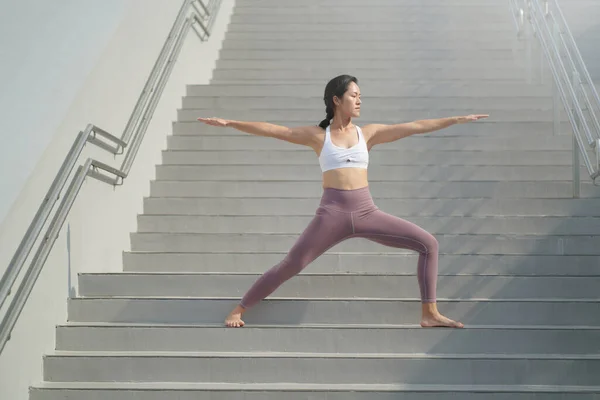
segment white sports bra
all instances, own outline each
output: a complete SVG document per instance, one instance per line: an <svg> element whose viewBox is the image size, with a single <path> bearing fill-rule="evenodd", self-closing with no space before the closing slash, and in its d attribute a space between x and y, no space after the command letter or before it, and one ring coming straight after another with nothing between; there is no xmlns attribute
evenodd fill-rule
<svg viewBox="0 0 600 400"><path fill-rule="evenodd" d="M367 144L360 128L356 126L359 140L357 144L347 149L339 147L331 142L330 127L328 126L325 132L325 138L322 150L319 156L319 161L322 172L334 169L343 168L362 168L367 169L369 162L369 156Z"/></svg>

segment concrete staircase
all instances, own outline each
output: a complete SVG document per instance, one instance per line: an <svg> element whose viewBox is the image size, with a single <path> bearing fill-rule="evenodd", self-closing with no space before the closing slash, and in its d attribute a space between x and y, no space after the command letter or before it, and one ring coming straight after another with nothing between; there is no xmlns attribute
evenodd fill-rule
<svg viewBox="0 0 600 400"><path fill-rule="evenodd" d="M79 297L70 300L68 322L57 328L56 351L44 357L44 381L31 389L31 400L148 400L179 399L245 400L538 399L599 399L600 391L600 191L585 181L581 199L571 199L571 138L566 127L561 135L552 134L550 84L527 83L522 44L516 43L507 6L504 0L302 0L239 0L210 86L190 86L144 207L137 232L131 235L132 251L124 254L124 273L80 275ZM316 124L324 118L323 91L327 80L343 72L358 76L363 95L363 116L357 123L392 123L422 118L490 112L491 119L377 147L371 154L370 187L380 209L415 222L435 234L440 243L439 308L468 326L463 330L421 330L415 254L356 239L337 245L248 314L244 329L225 329L220 322L256 278L283 257L313 215L321 195L320 172L315 154L303 148L283 142L200 125L194 121L199 116L268 121L288 125Z"/></svg>

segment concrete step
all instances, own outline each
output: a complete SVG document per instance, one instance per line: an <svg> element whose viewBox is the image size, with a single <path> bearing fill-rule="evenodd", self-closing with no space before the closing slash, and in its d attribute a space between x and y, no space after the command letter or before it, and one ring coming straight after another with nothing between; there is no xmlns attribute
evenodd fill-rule
<svg viewBox="0 0 600 400"><path fill-rule="evenodd" d="M517 37L515 33L510 34L505 31L481 30L480 35L475 37L469 31L422 31L384 32L373 29L366 31L347 30L344 34L344 38L351 41L374 41L391 40L419 42L424 41L464 41L485 43L486 42L515 41ZM320 40L327 31L327 27L318 30L282 32L275 39L282 40ZM227 32L224 40L274 40L273 35L268 32L254 31L256 32ZM281 16L287 19L322 18L319 14L310 13L301 8L279 8L272 11L283 11ZM335 14L337 18L344 18L349 21L369 14L369 10L360 10L350 13L337 11L325 16L330 17ZM375 16L379 18L388 12L392 12L388 18L398 19L397 14L406 12L405 10L385 7ZM279 15L265 13L263 18L278 19ZM250 18L251 14L236 13L236 18L246 17ZM448 10L442 14L438 13L436 17L441 15L448 16ZM457 10L457 13L462 13L462 10ZM500 18L505 19L504 14ZM259 10L270 10L263 8Z"/></svg>
<svg viewBox="0 0 600 400"><path fill-rule="evenodd" d="M461 234L440 234L436 236L440 243L440 254L528 254L551 255L600 255L600 236L582 236L578 237L555 235L505 235ZM131 251L178 252L207 252L211 253L226 252L283 252L291 248L298 238L298 234L179 234L157 233L131 233ZM384 246L362 238L350 238L334 246L330 249L337 252L378 253L384 251L392 253L409 253L414 251Z"/></svg>
<svg viewBox="0 0 600 400"><path fill-rule="evenodd" d="M254 351L336 353L408 353L465 354L518 354L522 353L549 354L597 354L600 350L600 329L596 327L559 327L549 326L527 327L502 327L472 326L460 333L453 330L423 329L414 325L364 325L356 326L340 325L276 326L248 327L244 329L230 329L216 325L196 325L88 324L69 324L56 327L56 351L183 351L202 352L215 350L236 352Z"/></svg>
<svg viewBox="0 0 600 400"><path fill-rule="evenodd" d="M412 14L420 12L447 14L472 12L483 19L507 10L503 3L492 3L452 4L441 2L430 2L420 3L400 1L392 2L388 0L383 2L378 0L369 3L359 2L343 2L351 7L339 8L340 1L331 0L323 0L319 2L311 1L305 3L291 2L264 2L260 3L240 2L235 6L235 15L271 15L275 16L282 15L302 15L306 13L319 13L334 12L340 15L368 13L376 11L381 12L387 12L395 10L404 14Z"/></svg>
<svg viewBox="0 0 600 400"><path fill-rule="evenodd" d="M572 178L572 168L567 166L407 166L393 166L371 165L369 169L369 178L373 181L421 181L432 182L499 181L503 182L518 181L547 181L551 182L568 180ZM316 163L312 165L166 165L157 165L156 170L156 180L162 180L197 181L205 179L227 181L313 181L317 182L322 180L320 168ZM586 172L582 168L582 175Z"/></svg>
<svg viewBox="0 0 600 400"><path fill-rule="evenodd" d="M490 115L484 123L507 122L548 122L553 120L553 109L537 109L515 110L496 109L492 111L477 107L473 109L452 109L447 107L442 109L425 109L394 111L390 109L379 109L364 103L362 107L360 118L355 119L359 124L365 125L367 121L375 121L379 123L388 123L392 124L421 119L442 118L454 116L484 113ZM177 110L177 121L182 122L196 122L197 117L217 116L228 119L252 121L276 121L303 122L312 121L324 114L324 107L312 109L259 109L250 110L218 108L189 108ZM566 114L561 117L562 122L568 122Z"/></svg>
<svg viewBox="0 0 600 400"><path fill-rule="evenodd" d="M427 217L408 216L393 214L399 217L404 218L422 227L432 234L492 234L507 235L511 234L530 235L541 235L545 234L560 235L600 235L600 218L596 217L507 217L503 216L487 217L447 217L443 216ZM314 217L314 210L312 215L260 216L240 216L236 215L224 216L204 216L184 214L176 215L138 215L138 232L143 233L156 232L173 233L271 233L292 234L301 233Z"/></svg>
<svg viewBox="0 0 600 400"><path fill-rule="evenodd" d="M132 383L114 382L96 383L44 382L30 388L30 400L78 400L83 398L98 400L164 400L176 398L180 400L279 400L283 398L290 400L393 400L400 398L407 400L430 400L434 399L447 400L458 398L468 400L563 400L567 395L570 400L596 400L600 391L600 386L504 385L407 385L403 384L381 385L348 384L336 385L299 384L213 383Z"/></svg>
<svg viewBox="0 0 600 400"><path fill-rule="evenodd" d="M430 74L418 72L412 75L406 71L400 71L404 75L396 77L397 73L391 73L389 69L382 69L381 75L372 75L371 71L364 74L353 67L329 71L320 70L316 73L312 73L299 65L297 69L298 73L290 72L290 70L278 70L270 76L265 72L274 70L249 69L221 70L224 72L214 73L209 84L230 85L265 84L272 85L304 84L309 85L319 85L342 73L354 73L358 77L361 88L362 84L373 85L387 81L395 84L414 85L425 85L433 83L450 84L462 82L467 78L471 84L485 83L494 84L501 83L512 84L519 84L525 87L531 84L544 84L537 71L531 72L525 70L512 74L501 73L497 75L490 75L484 72L474 73L472 78L467 76L465 72L458 70L451 70L447 71L437 70ZM486 70L493 67L483 66L481 70ZM368 90L367 94L374 93Z"/></svg>
<svg viewBox="0 0 600 400"><path fill-rule="evenodd" d="M411 34L404 37L396 36L385 36L377 29L380 24L387 25L400 20L410 28L420 22L433 22L445 18L446 25L464 23L473 27L472 19L478 19L499 24L509 21L511 17L505 8L492 7L481 8L476 11L471 10L467 7L424 8L408 7L380 7L374 6L369 8L357 7L350 9L343 9L331 7L285 7L269 8L265 7L247 8L239 8L232 14L231 24L266 24L297 23L302 22L321 25L317 31L309 30L305 32L299 32L296 38L303 37L302 33L313 39L319 38L309 34L314 33L323 34L330 25L345 25L349 22L371 24L372 28L363 32L362 38L390 39L391 37L407 40L413 39L417 40L427 38L472 40L476 42L488 37L502 39L512 39L516 37L515 32L511 35L503 29L495 35L493 30L482 29L482 37L469 37L462 31L454 32L450 31L449 37L445 37L438 32L434 32L429 30L422 32L416 29ZM225 40L234 38L226 35ZM264 39L273 39L273 37L264 37Z"/></svg>
<svg viewBox="0 0 600 400"><path fill-rule="evenodd" d="M525 51L519 48L499 50L478 49L474 50L466 48L458 53L454 50L439 49L435 51L414 49L409 52L392 52L388 50L372 49L353 49L354 59L348 59L348 50L330 49L287 50L283 49L246 50L242 49L220 49L217 64L217 69L229 66L229 68L244 68L248 65L257 65L256 61L265 61L265 68L274 68L277 64L284 68L295 67L299 65L310 66L321 65L324 59L334 62L339 69L354 68L366 68L370 65L377 68L396 68L404 66L447 64L450 68L473 66L491 66L500 67L530 66L534 68L541 68L539 63L528 65ZM273 32L228 32L228 35L238 35L242 37L249 35L264 35L273 36ZM305 33L304 32L276 32L280 36ZM354 29L343 33L344 37L358 33ZM465 36L473 36L474 32L465 32ZM411 35L413 32L402 32L402 35ZM389 35L389 32L381 32L377 34ZM327 32L315 32L322 36ZM451 32L443 32L443 34L454 34Z"/></svg>
<svg viewBox="0 0 600 400"><path fill-rule="evenodd" d="M284 324L288 325L309 324L418 324L421 317L421 298L403 299L364 299L348 298L315 300L303 299L283 299L272 297L264 300L246 312L244 319L248 326L259 324ZM68 322L146 323L159 324L167 323L184 324L222 324L225 317L239 302L239 297L225 299L189 298L72 298L68 300ZM545 325L570 326L576 325L600 326L600 302L596 298L588 300L566 300L557 298L552 300L502 300L494 299L452 300L438 298L438 307L441 312L466 324L467 329L470 325L511 325L526 326Z"/></svg>
<svg viewBox="0 0 600 400"><path fill-rule="evenodd" d="M552 98L547 96L533 98L529 97L523 98L517 95L513 98L503 97L464 97L446 98L424 97L378 97L374 95L368 96L361 96L363 104L367 104L374 109L396 111L400 109L407 110L420 110L443 109L451 105L454 110L465 110L462 114L471 112L475 109L485 109L491 112L496 110L515 111L524 109L539 110L553 110ZM187 109L250 109L254 110L279 108L284 103L287 111L298 109L322 112L324 108L322 96L300 97L289 96L284 98L223 96L201 97L186 96L182 100L182 108ZM233 61L235 63L245 63L247 62ZM268 62L260 61L261 65Z"/></svg>
<svg viewBox="0 0 600 400"><path fill-rule="evenodd" d="M393 215L422 218L439 217L515 217L597 217L600 199L535 199L508 199L504 198L484 199L429 199L425 201L419 199L373 198L379 208ZM298 215L313 216L321 198L244 198L201 198L151 197L144 199L143 213L147 216L156 215L177 215L236 216L287 216L291 214ZM557 219L550 218L550 222Z"/></svg>
<svg viewBox="0 0 600 400"><path fill-rule="evenodd" d="M241 297L261 275L255 274L148 273L132 273L98 274L87 273L79 275L79 295L85 297L175 297ZM600 277L526 277L461 275L438 277L438 297L461 299L481 298L504 299L547 299L558 295L563 299L581 299L597 297L600 284ZM314 299L351 297L362 298L396 298L400 296L415 298L419 297L419 288L416 275L411 276L403 275L329 274L313 274L307 273L294 277L281 286L273 295L279 298L297 298Z"/></svg>
<svg viewBox="0 0 600 400"><path fill-rule="evenodd" d="M180 122L197 122L197 117L211 117L216 116L227 119L239 120L278 121L300 122L305 125L310 124L316 124L321 121L311 122L324 117L324 108L321 112L310 110L292 110L282 109L260 110L197 109L178 109L176 119ZM420 110L401 111L381 110L374 108L369 108L365 105L361 111L361 116L356 122L364 126L368 120L391 124L414 120L449 117L461 115L465 115L464 110L458 109ZM552 121L553 112L549 110L495 110L489 117L489 122L543 122ZM487 114L487 110L477 108L465 114ZM566 116L562 121L567 121Z"/></svg>
<svg viewBox="0 0 600 400"><path fill-rule="evenodd" d="M524 82L527 77L527 71L515 68L505 69L492 68L488 69L462 67L458 68L444 67L430 64L420 69L406 68L396 68L390 67L378 69L374 67L362 69L356 67L348 69L348 73L366 80L385 79L410 82L419 81L430 83L439 80L467 80L520 81ZM253 69L216 69L213 73L212 82L218 83L223 80L235 79L244 80L255 80L268 82L274 80L296 81L317 80L326 81L339 74L342 67L328 68L302 68L302 65L298 65L294 68L278 69L257 68Z"/></svg>
<svg viewBox="0 0 600 400"><path fill-rule="evenodd" d="M430 151L423 154L405 150L387 150L382 148L371 154L369 163L371 167L380 166L461 166L465 167L474 166L559 166L571 167L572 163L572 150L556 151L534 151L530 150L470 152L466 151ZM202 151L168 150L162 152L162 165L231 165L278 165L311 166L316 163L316 153L312 150L299 147L297 150L281 151L255 150L251 152L240 150L232 150L226 151L210 150Z"/></svg>
<svg viewBox="0 0 600 400"><path fill-rule="evenodd" d="M211 84L235 85L254 84L266 84L273 85L277 84L281 85L294 84L317 85L322 84L340 73L346 73L350 70L343 70L333 75L330 75L325 78L301 80L292 80L287 78L275 79L248 79L232 77L233 78L212 79L208 82ZM494 84L499 83L528 85L532 82L537 83L525 75L512 79L476 79L471 81L471 83L484 83ZM393 83L398 84L398 83L407 85L416 84L421 85L433 83L450 84L464 81L461 79L452 79L454 78L444 79L440 78L435 80L424 78L413 80L408 79L398 80L394 80ZM360 81L362 89L364 83L371 84L375 84L390 81L389 79L377 79L368 81L362 80ZM532 79L539 79L534 77Z"/></svg>
<svg viewBox="0 0 600 400"><path fill-rule="evenodd" d="M536 182L532 181L512 182L408 182L370 181L370 188L372 195L377 198L420 199L485 198L552 199L573 197L573 185L571 181L553 182ZM270 198L274 197L283 198L314 198L322 195L322 186L313 182L276 182L260 181L256 182L240 181L225 182L204 180L206 181L152 181L150 185L150 196L154 197L211 198ZM583 177L581 188L581 198L600 198L600 188L595 186Z"/></svg>
<svg viewBox="0 0 600 400"><path fill-rule="evenodd" d="M439 259L439 276L464 274L468 275L503 276L600 276L600 256L488 255L459 255L443 254ZM124 252L123 269L129 272L185 272L206 273L210 272L231 273L256 273L261 274L284 258L287 252L221 253L169 253L147 252ZM329 251L319 257L306 269L306 273L333 273L405 275L414 275L419 257L415 254L402 254L381 252L376 255L366 254L344 253Z"/></svg>
<svg viewBox="0 0 600 400"><path fill-rule="evenodd" d="M468 7L445 7L439 8L431 7L423 8L400 6L394 7L389 6L357 7L353 8L315 7L306 6L302 7L278 7L270 9L266 7L246 8L236 9L232 16L231 23L251 24L264 23L264 24L305 22L309 24L320 24L324 27L330 25L345 24L349 22L377 24L382 23L388 24L401 20L405 23L410 25L428 20L435 21L445 17L447 24L472 21L472 19L484 20L488 22L500 23L510 21L511 17L506 8L494 7L480 8L473 10Z"/></svg>
<svg viewBox="0 0 600 400"><path fill-rule="evenodd" d="M473 15L466 16L461 20L453 20L452 24L444 25L442 23L427 25L427 22L422 21L406 22L391 21L378 24L372 23L351 21L343 23L343 22L327 25L330 34L335 35L351 30L362 31L376 30L380 32L388 32L393 33L423 31L440 31L457 32L466 31L475 34L482 32L497 31L505 32L507 38L514 37L515 33L509 13L504 21L498 22L491 21L483 26L467 22L473 19ZM276 21L272 23L233 23L228 26L228 31L233 32L256 32L305 31L324 30L324 24L310 22L306 23L300 20L295 22L283 23ZM445 48L443 46L439 46L440 50ZM332 43L332 40L328 40L327 43ZM224 44L229 43L226 40Z"/></svg>
<svg viewBox="0 0 600 400"><path fill-rule="evenodd" d="M504 137L500 136L490 137L469 137L439 138L433 133L429 135L417 135L381 145L372 149L374 155L378 149L409 149L415 151L502 151L506 150L515 151L531 150L546 151L563 151L572 149L573 138L566 135L555 136L542 134L538 136L526 135L519 137ZM308 149L302 146L278 139L247 134L243 135L229 135L232 129L222 129L222 135L175 135L167 137L168 150L279 150ZM196 122L196 129L203 131L202 123ZM315 115L312 119L317 123L320 116ZM226 119L229 115L221 115Z"/></svg>
<svg viewBox="0 0 600 400"><path fill-rule="evenodd" d="M320 76L307 74L307 79L296 79L296 76L286 77L287 72L277 72L282 77L276 77L270 78L267 76L250 78L243 76L234 76L218 78L214 77L209 81L210 84L217 85L244 85L253 84L276 85L301 84L310 85L322 85L338 74L352 72L351 68ZM427 76L413 79L409 78L397 80L393 78L388 79L377 77L372 79L363 76L359 83L362 89L364 84L373 85L393 80L393 84L418 85L424 85L433 83L446 84L451 84L463 81L465 79L459 77L431 76ZM525 87L532 84L545 84L540 78L523 71L522 74L497 79L494 77L473 78L470 82L474 84L481 83L493 84L504 83L508 85L519 84ZM366 94L371 94L374 92L370 91ZM245 74L245 70L240 73ZM263 74L261 71L257 74Z"/></svg>
<svg viewBox="0 0 600 400"><path fill-rule="evenodd" d="M261 14L255 13L251 14L234 12L231 18L231 24L275 24L279 25L287 23L293 24L302 23L309 25L321 25L321 27L335 25L345 25L349 23L371 24L373 30L382 25L393 24L401 20L404 26L414 26L420 23L439 23L443 21L447 24L465 24L473 28L477 28L477 22L473 23L473 19L485 20L486 24L510 24L510 12L499 13L497 8L493 10L483 10L471 11L467 8L453 8L454 12L432 8L426 9L408 9L404 7L374 7L367 10L356 9L349 11L326 13L327 9L307 8L294 15L288 9L286 13L279 13L275 15L269 13Z"/></svg>
<svg viewBox="0 0 600 400"><path fill-rule="evenodd" d="M496 140L504 138L514 139L515 137L536 139L544 144L549 137L558 136L572 138L572 130L569 123L562 123L557 134L553 134L553 125L552 121L536 122L513 122L480 120L476 123L454 125L442 130L431 133L427 137L453 137L457 136L480 137L492 137ZM195 122L173 122L173 135L210 136L243 136L247 137L252 136L244 132L201 124ZM303 125L316 125L320 122L319 118L326 117L316 110L314 115L309 119L301 122L279 121L270 121L275 124L293 127ZM460 115L468 115L474 111L467 108L461 111ZM368 121L361 119L355 123L363 127ZM307 148L296 146L291 149L299 150ZM511 149L511 151L519 151L523 149ZM418 137L406 138L413 140ZM523 135L524 130L528 135ZM380 148L385 151L385 146ZM372 121L378 123L382 121ZM405 144L406 139L402 139ZM490 151L488 148L486 153Z"/></svg>
<svg viewBox="0 0 600 400"><path fill-rule="evenodd" d="M358 381L368 384L394 383L417 384L523 384L536 385L548 383L548 376L552 376L553 385L595 385L600 371L600 356L576 355L500 355L400 354L368 354L340 353L328 355L317 353L217 353L167 352L57 352L44 357L44 377L45 381L106 382L122 381L149 382L237 382L276 383L284 382L307 383L354 383Z"/></svg>
<svg viewBox="0 0 600 400"><path fill-rule="evenodd" d="M404 96L437 98L456 97L531 97L552 96L552 89L549 83L544 85L536 84L525 85L521 83L491 82L471 83L458 82L446 83L408 84L392 82L388 80L370 81L359 80L361 91L365 96L374 95L381 97L406 97ZM327 80L319 84L309 84L302 82L283 84L222 84L200 85L187 85L186 96L206 96L211 97L220 96L257 97L288 97L292 95L296 97L313 97L323 93Z"/></svg>
<svg viewBox="0 0 600 400"><path fill-rule="evenodd" d="M281 70L276 72L270 77L264 71L256 70L244 70L240 69L235 71L227 70L222 73L214 73L209 84L230 85L265 84L272 85L304 84L309 85L318 85L328 81L339 74L356 72L356 70L349 68L328 73L322 71L318 74L312 74L308 72L300 72L296 74ZM390 72L383 72L381 76L367 74L359 75L359 84L373 85L392 80L394 84L417 85L424 85L433 83L448 84L460 82L470 78L461 77L462 71L450 72L443 71L434 73L429 75L417 73L421 77L401 77L397 79L395 77L385 78ZM486 76L480 72L477 77L470 79L470 83L484 83L495 84L499 83L528 85L534 83L533 79L539 79L525 71L518 74L510 75Z"/></svg>
<svg viewBox="0 0 600 400"><path fill-rule="evenodd" d="M348 59L348 50L328 49L313 49L299 50L273 49L255 50L235 49L220 49L216 67L243 68L247 65L256 65L256 61L265 61L266 68L270 66L279 65L283 68L293 68L301 65L312 67L322 64L324 59L331 61L340 69L353 68L368 68L370 62L375 68L396 68L404 66L427 65L431 66L446 63L450 68L473 66L493 66L497 68L518 66L538 69L545 64L538 63L532 64L528 60L526 51L518 47L509 49L497 50L482 49L472 50L466 48L458 54L455 50L440 49L435 51L414 49L409 52L392 52L375 48L363 48L353 50L354 59ZM243 37L247 35L266 35L273 36L273 32L228 32L228 35L239 35ZM301 34L305 32L277 32L277 35L286 35ZM347 36L358 33L354 29L346 32L339 32ZM465 36L473 36L474 32L465 32ZM401 32L401 34L410 36L413 32ZM389 35L389 32L381 32L378 34ZM451 32L443 32L439 34L454 34ZM327 32L316 32L322 36Z"/></svg>
<svg viewBox="0 0 600 400"><path fill-rule="evenodd" d="M257 31L274 33L274 38L270 40L236 40L228 39L223 42L222 48L227 50L242 49L271 50L323 50L332 48L362 51L360 50L375 49L393 51L409 51L413 49L435 51L439 49L460 51L465 45L465 41L438 41L384 40L362 41L332 40L278 40L276 34L280 31L286 32L288 27L292 27L290 31L294 31L293 27L296 23L257 23L244 24L238 23L228 25L231 32ZM512 40L508 33L504 41L469 41L469 45L472 49L499 50L525 49L525 43ZM344 24L328 25L332 28L331 33L336 33L336 26L348 28L353 27L360 29L361 26L370 26L349 22ZM308 30L317 28L319 24L302 24ZM402 36L402 32L396 30L389 33L394 36ZM466 22L455 22L459 25ZM385 23L377 25L383 27ZM381 28L380 32L387 31ZM414 24L423 25L419 22Z"/></svg>
<svg viewBox="0 0 600 400"><path fill-rule="evenodd" d="M243 8L271 7L275 9L283 7L299 7L303 8L312 7L323 7L339 6L340 0L307 0L302 3L291 0L238 0L236 3L236 10ZM449 6L449 2L442 0L429 0L425 3L419 0L373 0L369 3L359 0L348 0L343 3L347 10L357 7L388 6L400 7L398 6L424 9L439 8L443 9ZM483 4L479 1L475 0L457 0L452 2L452 8L467 6L475 12L483 9L494 8L499 8L505 4L494 1L490 3L487 2Z"/></svg>

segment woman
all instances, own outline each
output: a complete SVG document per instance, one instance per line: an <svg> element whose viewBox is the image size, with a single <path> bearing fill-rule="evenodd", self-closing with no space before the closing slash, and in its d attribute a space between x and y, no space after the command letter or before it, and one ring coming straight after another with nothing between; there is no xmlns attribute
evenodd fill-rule
<svg viewBox="0 0 600 400"><path fill-rule="evenodd" d="M244 327L242 316L245 311L272 293L283 283L297 274L328 249L348 238L361 237L388 246L413 250L419 253L417 269L422 305L421 327L453 327L462 328L463 324L444 317L436 308L436 288L438 268L438 242L431 234L412 223L385 213L376 207L369 192L367 173L370 149L375 145L392 142L405 137L439 130L455 124L478 120L488 115L475 115L417 121L394 125L371 124L359 129L351 120L360 116L361 96L357 78L346 75L342 75L330 80L325 89L326 118L317 126L290 128L262 122L244 122L212 118L197 118L202 122L213 126L228 127L259 136L272 137L312 148L318 156L322 171L323 193L320 204L313 219L282 261L274 266L259 278L244 296L238 306L226 317L225 324L229 327Z"/></svg>

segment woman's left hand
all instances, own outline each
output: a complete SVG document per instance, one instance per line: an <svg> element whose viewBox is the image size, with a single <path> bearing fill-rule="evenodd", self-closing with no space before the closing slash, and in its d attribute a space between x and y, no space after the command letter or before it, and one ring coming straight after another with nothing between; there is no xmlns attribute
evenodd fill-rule
<svg viewBox="0 0 600 400"><path fill-rule="evenodd" d="M489 115L485 114L478 114L476 115L472 115L456 117L456 120L457 124L467 123L470 122L489 117Z"/></svg>

